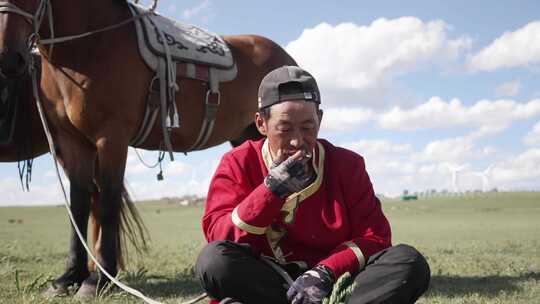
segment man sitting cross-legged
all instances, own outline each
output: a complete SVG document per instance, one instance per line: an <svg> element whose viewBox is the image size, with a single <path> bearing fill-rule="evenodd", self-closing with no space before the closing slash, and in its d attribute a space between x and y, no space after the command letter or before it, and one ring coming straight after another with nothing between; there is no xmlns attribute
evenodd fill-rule
<svg viewBox="0 0 540 304"><path fill-rule="evenodd" d="M270 72L262 81L259 90L259 110L255 118L256 126L265 139L247 142L224 155L210 184L205 212L202 221L204 233L209 243L201 252L196 264L195 270L204 290L214 299L223 303L305 303L319 303L330 293L337 278L346 272L354 276L357 286L348 303L414 303L427 289L430 277L429 267L422 255L409 245L392 246L390 227L374 191L361 156L317 137L322 116L319 91L315 79L300 67L286 66Z"/></svg>

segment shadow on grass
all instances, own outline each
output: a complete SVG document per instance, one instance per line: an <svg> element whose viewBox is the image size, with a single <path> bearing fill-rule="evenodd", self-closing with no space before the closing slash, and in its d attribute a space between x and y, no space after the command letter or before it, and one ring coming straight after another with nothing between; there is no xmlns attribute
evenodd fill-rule
<svg viewBox="0 0 540 304"><path fill-rule="evenodd" d="M521 283L530 280L540 280L540 273L536 272L531 272L516 276L501 276L467 277L444 275L433 275L431 279L429 293L431 295L456 296L460 296L473 294L477 294L490 297L497 297L501 292L510 293L519 292L523 289L518 285Z"/></svg>
<svg viewBox="0 0 540 304"><path fill-rule="evenodd" d="M144 281L132 281L127 283L134 288L138 289L146 295L152 297L174 298L179 297L191 297L203 293L203 291L200 287L198 280L193 277L194 276L183 274L179 274L171 279L171 277L155 276L148 276Z"/></svg>

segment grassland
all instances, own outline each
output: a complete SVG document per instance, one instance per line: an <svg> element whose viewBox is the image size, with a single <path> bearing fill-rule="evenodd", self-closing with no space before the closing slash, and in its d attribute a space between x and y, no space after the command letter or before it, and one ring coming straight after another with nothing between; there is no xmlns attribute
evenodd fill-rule
<svg viewBox="0 0 540 304"><path fill-rule="evenodd" d="M468 198L437 198L415 201L384 201L383 207L392 224L394 243L407 243L416 247L427 256L432 272L431 290L418 303L506 303L519 304L540 303L540 193L498 193ZM63 207L10 208L0 208L0 303L78 303L71 298L45 299L40 296L40 292L53 278L61 273L65 264L68 236L68 221ZM192 275L192 268L198 252L204 243L199 224L203 207L186 207L163 203L143 203L138 206L152 236L151 252L143 256L131 256L128 269L120 274L120 278L149 296L166 303L176 303L200 294L201 290ZM125 293L115 292L90 302L109 303L142 303Z"/></svg>

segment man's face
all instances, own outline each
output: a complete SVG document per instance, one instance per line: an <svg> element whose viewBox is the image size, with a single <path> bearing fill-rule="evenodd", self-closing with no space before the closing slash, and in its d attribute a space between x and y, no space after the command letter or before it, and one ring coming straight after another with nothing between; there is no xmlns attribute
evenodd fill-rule
<svg viewBox="0 0 540 304"><path fill-rule="evenodd" d="M274 160L283 160L292 155L299 150L306 152L310 152L314 149L322 116L322 111L318 110L315 103L302 100L291 100L282 102L271 106L269 119L265 119L257 113L256 116L256 124L259 132L267 137L271 153Z"/></svg>

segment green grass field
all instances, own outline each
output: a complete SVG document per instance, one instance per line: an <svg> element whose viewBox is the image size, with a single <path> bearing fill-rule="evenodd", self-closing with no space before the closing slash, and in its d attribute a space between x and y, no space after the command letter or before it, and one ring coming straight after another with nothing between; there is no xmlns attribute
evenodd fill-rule
<svg viewBox="0 0 540 304"><path fill-rule="evenodd" d="M473 198L438 198L416 201L384 201L383 206L392 225L394 244L406 243L414 246L427 256L432 272L431 290L417 303L540 303L540 193L495 193ZM63 207L10 208L0 208L0 303L78 303L71 298L47 299L41 297L40 292L53 278L61 273L65 264L69 229L67 216ZM196 257L204 242L199 223L202 212L202 207L185 207L162 203L137 204L152 237L151 251L143 256L131 256L128 269L120 274L121 280L138 289L149 296L165 303L178 303L202 293L197 282L193 279L192 268ZM90 302L109 303L143 303L133 297L121 292L115 292Z"/></svg>

